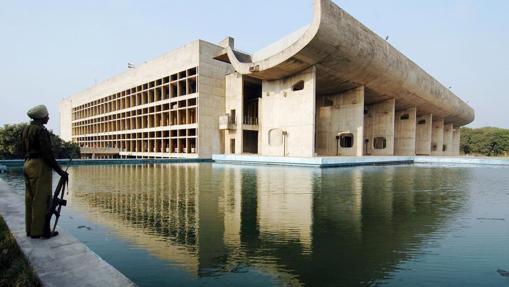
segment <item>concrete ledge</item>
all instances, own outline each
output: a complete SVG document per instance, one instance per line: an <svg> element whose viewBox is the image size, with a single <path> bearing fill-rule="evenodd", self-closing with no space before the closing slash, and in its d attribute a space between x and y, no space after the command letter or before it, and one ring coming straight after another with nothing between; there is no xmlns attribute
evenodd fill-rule
<svg viewBox="0 0 509 287"><path fill-rule="evenodd" d="M274 165L300 166L321 167L319 168L333 167L346 167L351 166L376 165L414 164L416 163L425 164L435 164L474 165L484 165L509 166L509 158L505 159L498 158L478 157L441 157L409 156L376 156L354 157L314 157L310 158L290 157L275 157L252 155L212 155L213 162L222 163L251 164Z"/></svg>
<svg viewBox="0 0 509 287"><path fill-rule="evenodd" d="M156 164L179 163L189 163L210 162L213 160L209 159L198 159L175 158L169 159L73 159L72 165L107 165L130 164ZM0 164L10 168L15 167L22 167L25 160L0 160ZM70 161L67 159L56 160L62 165L65 165Z"/></svg>
<svg viewBox="0 0 509 287"><path fill-rule="evenodd" d="M384 156L377 157L373 156L361 157L312 157L306 158L302 157L275 157L251 155L213 155L212 157L213 161L221 163L236 163L259 164L279 165L302 166L308 166L325 168L326 167L341 167L367 165L381 165L404 164L413 164L413 157L391 156L384 157Z"/></svg>
<svg viewBox="0 0 509 287"><path fill-rule="evenodd" d="M418 156L414 158L414 163L435 164L447 164L470 165L484 165L505 166L509 166L509 158L501 158L479 157L432 157Z"/></svg>
<svg viewBox="0 0 509 287"><path fill-rule="evenodd" d="M22 195L17 194L10 190L6 183L0 180L0 212L17 242L20 248L27 258L44 286L53 286L57 287L64 286L106 286L110 287L119 286L134 286L136 285L113 267L98 256L86 246L75 238L61 230L59 236L49 240L33 239L27 238L25 233L24 212L24 199Z"/></svg>

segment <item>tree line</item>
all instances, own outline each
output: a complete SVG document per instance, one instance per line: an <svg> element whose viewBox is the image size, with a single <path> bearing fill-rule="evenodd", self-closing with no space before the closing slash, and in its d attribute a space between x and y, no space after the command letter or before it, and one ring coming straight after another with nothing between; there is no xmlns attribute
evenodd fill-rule
<svg viewBox="0 0 509 287"><path fill-rule="evenodd" d="M509 129L506 129L490 127L479 128L475 129L465 127L461 128L460 149L461 152L466 155L502 156L509 156Z"/></svg>
<svg viewBox="0 0 509 287"><path fill-rule="evenodd" d="M23 128L27 126L27 123L23 123L19 124L10 124L0 127L0 160L20 159L24 159L24 156L21 151L20 139ZM77 144L65 141L51 131L49 131L52 145L52 148L56 158L63 159L72 157L75 158L79 158L80 154L80 150Z"/></svg>

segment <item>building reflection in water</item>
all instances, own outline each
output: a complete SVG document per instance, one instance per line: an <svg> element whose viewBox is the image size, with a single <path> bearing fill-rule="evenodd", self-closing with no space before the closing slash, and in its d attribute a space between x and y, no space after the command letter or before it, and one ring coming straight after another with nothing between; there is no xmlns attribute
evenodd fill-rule
<svg viewBox="0 0 509 287"><path fill-rule="evenodd" d="M243 266L249 266L276 276L285 284L309 286L319 283L323 286L354 285L368 285L384 279L402 262L417 254L424 241L433 239L455 214L459 212L466 201L463 183L468 176L468 169L452 169L419 167L378 167L327 169L197 164L177 165L89 166L73 167L70 185L72 206L83 211L95 221L107 226L120 236L147 250L162 259L177 263L196 276L210 276L237 270Z"/></svg>

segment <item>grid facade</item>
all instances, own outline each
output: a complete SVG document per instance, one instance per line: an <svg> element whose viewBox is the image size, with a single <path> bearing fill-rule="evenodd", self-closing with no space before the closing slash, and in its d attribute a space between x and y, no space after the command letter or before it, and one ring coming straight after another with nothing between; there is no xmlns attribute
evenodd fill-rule
<svg viewBox="0 0 509 287"><path fill-rule="evenodd" d="M136 86L72 108L72 140L80 145L84 158L89 154L94 154L96 158L105 158L112 157L117 154L121 157L189 157L198 154L198 124L199 90L198 84L199 74L199 67L194 67L159 79Z"/></svg>

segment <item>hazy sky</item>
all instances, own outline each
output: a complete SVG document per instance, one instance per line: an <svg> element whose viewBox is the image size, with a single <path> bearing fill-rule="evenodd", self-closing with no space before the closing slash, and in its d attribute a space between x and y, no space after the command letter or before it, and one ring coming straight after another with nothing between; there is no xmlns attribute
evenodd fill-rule
<svg viewBox="0 0 509 287"><path fill-rule="evenodd" d="M253 52L310 23L312 0L242 1L238 0L128 1L93 0L81 1L14 1L0 0L0 125L27 121L26 112L31 106L43 103L49 107L51 120L48 126L58 132L58 101L127 69L127 63L140 64L198 38L212 42L218 42L228 35L236 38L236 47L247 52ZM471 127L496 126L509 128L507 93L505 86L509 81L509 0L478 1L472 0L429 0L425 1L391 0L335 0L337 4L382 37L389 36L390 43L398 49L472 106L476 112L476 119Z"/></svg>

